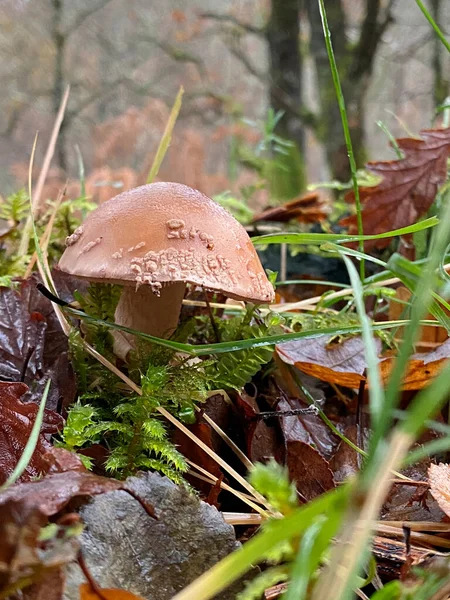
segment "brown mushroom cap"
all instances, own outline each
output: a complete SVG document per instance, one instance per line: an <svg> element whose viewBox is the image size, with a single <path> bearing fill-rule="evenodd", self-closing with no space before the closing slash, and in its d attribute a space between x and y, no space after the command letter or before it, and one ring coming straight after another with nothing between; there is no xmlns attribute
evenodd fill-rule
<svg viewBox="0 0 450 600"><path fill-rule="evenodd" d="M259 303L272 302L274 293L247 232L226 210L199 191L178 183L155 183L142 186L120 194L100 206L89 215L84 222L66 241L67 247L59 263L60 270L89 280L130 285L149 285L157 294L163 284L179 282L193 283L208 289L222 292L232 298Z"/></svg>

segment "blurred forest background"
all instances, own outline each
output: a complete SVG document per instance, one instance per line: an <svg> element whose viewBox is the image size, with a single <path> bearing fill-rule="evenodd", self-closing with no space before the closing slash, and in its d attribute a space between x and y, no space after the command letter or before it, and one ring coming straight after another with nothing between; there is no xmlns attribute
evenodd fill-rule
<svg viewBox="0 0 450 600"><path fill-rule="evenodd" d="M186 90L171 146L158 178L182 182L213 195L229 190L240 195L244 189L251 204L289 199L304 190L306 183L349 178L348 164L323 36L317 0L0 0L0 186L4 195L26 182L29 157L35 133L39 129L38 155L42 156L66 86L71 86L69 103L45 193L53 199L68 175L72 180L72 197L76 194L80 155L85 165L89 193L101 200L144 181L180 84ZM368 159L396 158L378 121L382 121L395 137L409 135L432 125L438 107L449 94L450 65L444 49L413 0L327 0L326 4L337 62L340 69L358 167ZM427 0L429 10L445 33L449 34L450 4L449 0ZM293 142L287 146L279 137Z"/></svg>

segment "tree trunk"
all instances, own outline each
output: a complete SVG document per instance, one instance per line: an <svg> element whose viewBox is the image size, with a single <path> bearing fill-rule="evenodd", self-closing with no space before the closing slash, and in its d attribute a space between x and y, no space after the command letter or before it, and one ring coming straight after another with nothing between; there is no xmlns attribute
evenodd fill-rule
<svg viewBox="0 0 450 600"><path fill-rule="evenodd" d="M324 144L328 163L332 177L341 181L348 181L350 177L350 169L340 113L326 48L319 9L318 0L307 0L306 5L311 31L310 49L313 57L316 69L320 107L320 120L316 133L320 141ZM345 14L340 0L327 3L327 16L335 57L339 72L346 108L355 159L358 167L362 167L366 159L364 129L365 106L364 98L367 87L368 79L365 72L352 71L352 50L348 48L345 32Z"/></svg>
<svg viewBox="0 0 450 600"><path fill-rule="evenodd" d="M63 96L64 90L64 70L66 43L66 37L63 32L63 0L52 0L53 10L53 15L51 35L53 41L55 52L54 77L52 97L53 110L55 118L59 110ZM67 171L66 139L65 124L63 121L60 130L56 150L56 154L59 166L62 170Z"/></svg>
<svg viewBox="0 0 450 600"><path fill-rule="evenodd" d="M306 184L306 177L303 158L305 138L303 125L299 117L295 112L300 111L302 103L302 62L300 50L300 8L301 0L272 0L272 10L266 33L269 50L269 90L270 104L276 112L283 110L284 114L277 127L277 132L280 136L293 142L295 146L289 151L289 155L282 160L280 156L274 158L278 161L283 162L282 169L276 178L284 181L283 186L280 182L274 182L273 189L278 189L280 197L292 197L303 191Z"/></svg>
<svg viewBox="0 0 450 600"><path fill-rule="evenodd" d="M444 74L442 56L442 43L437 36L434 36L433 43L433 52L432 63L434 82L433 88L434 96L434 102L436 107L443 103L447 97L449 92L449 82L445 79ZM441 0L431 0L431 13L438 26L442 29L441 14Z"/></svg>

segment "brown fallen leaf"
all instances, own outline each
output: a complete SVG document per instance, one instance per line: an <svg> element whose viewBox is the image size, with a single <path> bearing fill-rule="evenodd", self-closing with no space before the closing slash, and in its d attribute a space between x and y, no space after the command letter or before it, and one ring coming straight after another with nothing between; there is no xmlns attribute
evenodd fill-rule
<svg viewBox="0 0 450 600"><path fill-rule="evenodd" d="M420 334L415 346L417 350L428 351L434 348L448 339L447 331L441 327L436 327L429 325L425 325L420 328ZM401 300L402 303L398 302L393 299L389 301L389 320L395 321L404 318L405 310L406 307L404 302L409 302L411 297L411 293L409 289L403 286L399 286L395 291L396 299ZM403 338L404 327L399 327L396 333L396 339L399 340ZM435 318L429 313L423 318L431 320Z"/></svg>
<svg viewBox="0 0 450 600"><path fill-rule="evenodd" d="M365 358L364 344L360 336L356 336L339 343L329 344L331 336L325 335L312 338L302 339L277 345L276 350L280 358L285 362L295 366L300 370L323 381L351 388L358 388L361 380L366 379L363 375L367 365ZM381 353L381 342L379 338L375 338L377 349Z"/></svg>
<svg viewBox="0 0 450 600"><path fill-rule="evenodd" d="M280 222L287 222L294 219L302 223L315 223L325 220L329 213L329 208L327 204L318 192L311 192L294 199L280 206L270 208L255 216L252 221L253 223L265 221Z"/></svg>
<svg viewBox="0 0 450 600"><path fill-rule="evenodd" d="M450 340L448 340L429 353L418 353L414 354L408 364L407 371L403 379L402 386L402 391L413 390L418 390L422 389L431 383L432 379L436 377L450 357ZM394 363L391 357L380 362L380 369L383 383L385 386L389 379Z"/></svg>
<svg viewBox="0 0 450 600"><path fill-rule="evenodd" d="M443 184L447 176L447 159L450 154L450 128L425 130L420 132L421 138L403 138L396 141L404 155L403 159L392 161L369 162L366 167L369 171L383 178L381 182L373 187L360 187L360 197L364 207L362 213L364 234L376 234L408 226L417 222L427 211L433 203L439 186ZM357 219L355 215L341 220L340 224L347 227L350 234L357 233ZM391 239L380 239L365 242L366 250L374 247L383 248L390 244ZM354 202L354 192L348 192L346 199Z"/></svg>
<svg viewBox="0 0 450 600"><path fill-rule="evenodd" d="M126 488L124 483L113 479L95 475L87 471L66 471L66 472L50 474L38 480L16 484L4 492L0 497L0 507L5 503L11 500L23 503L27 506L34 507L47 516L55 515L73 499L79 497L89 497L110 491Z"/></svg>
<svg viewBox="0 0 450 600"><path fill-rule="evenodd" d="M448 516L450 516L450 465L442 463L438 464L431 464L428 469L428 477L431 493L444 513Z"/></svg>
<svg viewBox="0 0 450 600"><path fill-rule="evenodd" d="M287 443L286 448L286 464L288 468L290 479L295 482L299 493L308 501L334 488L335 484L329 464L312 446L300 441L292 441Z"/></svg>
<svg viewBox="0 0 450 600"><path fill-rule="evenodd" d="M47 517L35 506L10 498L0 504L0 597L10 596L13 591L27 586L23 592L23 598L32 599L42 598L53 600L59 598L51 594L50 590L62 592L61 579L61 567L75 559L78 551L78 543L74 537L55 536L45 541L40 538L41 531L48 521ZM46 589L47 595L41 595Z"/></svg>
<svg viewBox="0 0 450 600"><path fill-rule="evenodd" d="M52 380L47 406L54 410L62 406L66 407L74 401L76 392L75 380L72 367L67 355L68 343L54 312L50 301L37 291L36 285L39 281L38 277L34 276L29 279L21 282L17 290L0 287L0 379L6 381L22 381L30 387L25 401L39 401L48 378ZM66 296L68 291L62 288ZM61 282L60 276L57 283Z"/></svg>
<svg viewBox="0 0 450 600"><path fill-rule="evenodd" d="M299 441L309 445L313 445L322 457L329 461L340 440L330 429L317 414L310 413L288 416L282 416L280 419L280 426L286 444ZM276 407L279 412L287 412L292 410L305 409L308 405L297 398L281 398Z"/></svg>
<svg viewBox="0 0 450 600"><path fill-rule="evenodd" d="M0 382L0 484L5 482L16 466L23 452L35 421L39 407L35 402L25 403L19 399L27 392L28 388L25 384ZM46 466L43 460L43 456L52 446L44 436L57 433L63 426L63 420L61 416L51 410L45 409L44 418L36 448L28 464L19 481L28 481L37 476L44 471Z"/></svg>
<svg viewBox="0 0 450 600"><path fill-rule="evenodd" d="M107 589L103 588L99 589L99 593L91 587L90 583L84 583L79 586L80 600L143 600L142 597L125 590L114 588Z"/></svg>

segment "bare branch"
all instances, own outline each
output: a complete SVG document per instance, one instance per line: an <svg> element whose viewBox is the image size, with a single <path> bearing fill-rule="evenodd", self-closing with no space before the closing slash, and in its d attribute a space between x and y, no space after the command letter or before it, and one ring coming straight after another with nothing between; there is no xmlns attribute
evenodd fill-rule
<svg viewBox="0 0 450 600"><path fill-rule="evenodd" d="M383 34L393 21L392 10L396 0L390 0L388 5L385 10L385 14L383 19L380 18L382 4L381 0L367 0L367 12L361 30L359 41L353 52L354 60L350 73L351 77L356 79L365 75L369 75L372 69L374 60L378 46Z"/></svg>
<svg viewBox="0 0 450 600"><path fill-rule="evenodd" d="M110 0L101 0L97 5L92 6L87 10L81 13L75 18L73 23L61 34L65 36L70 35L84 23L84 21L107 5L112 1Z"/></svg>
<svg viewBox="0 0 450 600"><path fill-rule="evenodd" d="M203 60L167 42L150 35L140 35L136 36L137 43L139 41L153 44L174 60L178 62L183 62L195 64L203 76L206 75L206 71Z"/></svg>
<svg viewBox="0 0 450 600"><path fill-rule="evenodd" d="M265 36L265 28L259 28L250 24L242 22L232 15L211 13L201 13L200 16L201 18L213 20L228 23L238 27L248 33L260 36Z"/></svg>

